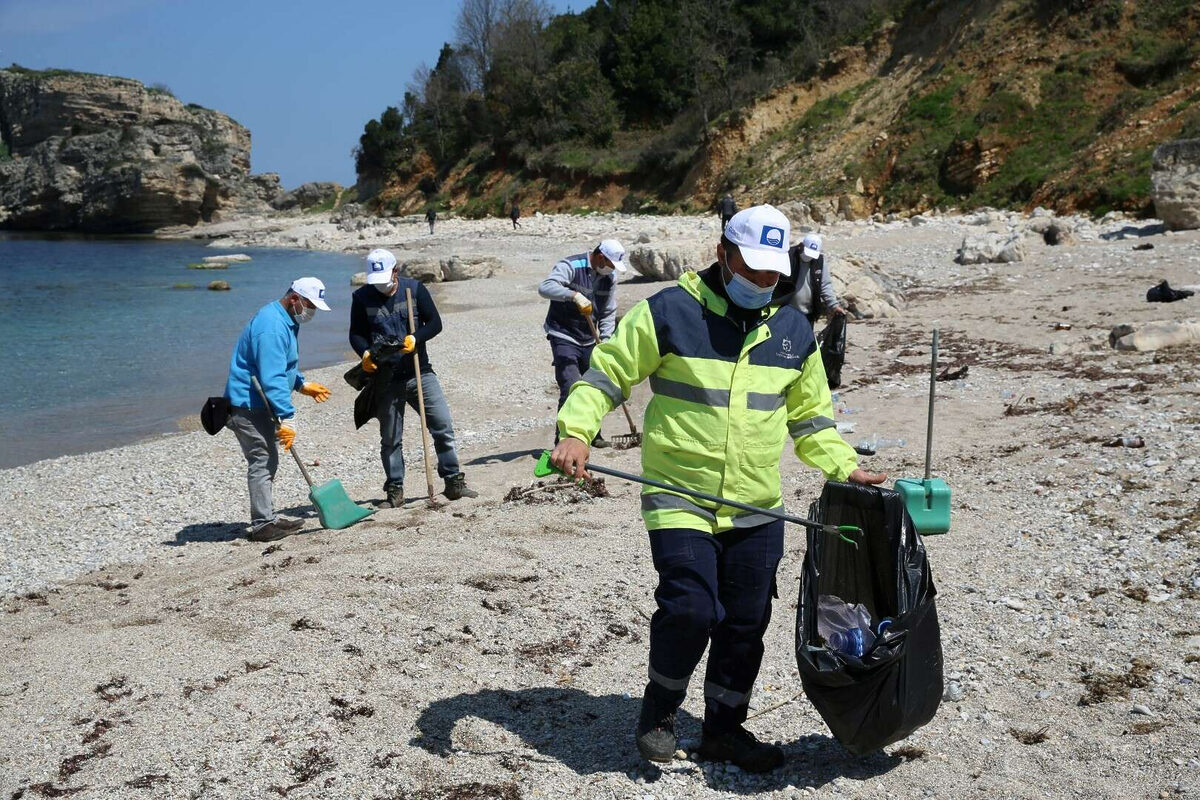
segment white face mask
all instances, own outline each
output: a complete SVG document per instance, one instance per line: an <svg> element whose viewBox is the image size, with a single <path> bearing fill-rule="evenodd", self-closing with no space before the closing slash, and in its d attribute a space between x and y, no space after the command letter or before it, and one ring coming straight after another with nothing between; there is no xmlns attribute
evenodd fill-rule
<svg viewBox="0 0 1200 800"><path fill-rule="evenodd" d="M298 312L293 315L296 322L302 324L311 320L315 316L316 308L304 307Z"/></svg>
<svg viewBox="0 0 1200 800"><path fill-rule="evenodd" d="M602 265L595 268L596 273L601 276L606 276L610 275L614 272L614 268L606 265Z"/></svg>
<svg viewBox="0 0 1200 800"><path fill-rule="evenodd" d="M372 284L382 295L389 296L394 292L397 283L393 281L386 284Z"/></svg>

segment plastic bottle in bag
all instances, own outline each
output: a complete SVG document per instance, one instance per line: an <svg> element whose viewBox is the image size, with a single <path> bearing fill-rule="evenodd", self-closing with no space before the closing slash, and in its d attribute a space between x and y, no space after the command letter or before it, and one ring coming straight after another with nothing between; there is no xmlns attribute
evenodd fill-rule
<svg viewBox="0 0 1200 800"><path fill-rule="evenodd" d="M820 595L818 599L817 624L819 634L830 648L849 656L860 657L869 652L875 641L875 635L872 630L870 615L862 604L852 606L833 595Z"/></svg>

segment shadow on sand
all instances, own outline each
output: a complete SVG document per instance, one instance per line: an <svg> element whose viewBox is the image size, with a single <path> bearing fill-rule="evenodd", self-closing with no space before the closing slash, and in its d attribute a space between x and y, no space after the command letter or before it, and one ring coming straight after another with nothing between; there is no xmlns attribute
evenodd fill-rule
<svg viewBox="0 0 1200 800"><path fill-rule="evenodd" d="M574 688L536 687L516 690L488 689L434 701L421 712L416 724L418 733L410 743L438 756L449 757L455 751L509 758L521 755L505 749L502 744L479 747L470 735L452 743L455 726L469 717L484 720L505 729L543 757L557 761L580 775L639 770L654 782L662 773L657 767L650 767L638 756L632 735L642 699L621 695L594 696ZM750 794L781 789L794 784L820 786L841 776L861 780L884 774L903 761L881 751L861 758L847 753L832 737L809 735L783 745L787 760L784 768L763 776L746 787L721 785L722 790ZM699 739L700 721L683 710L678 715L677 732L681 739ZM686 767L687 762L676 761L666 769Z"/></svg>

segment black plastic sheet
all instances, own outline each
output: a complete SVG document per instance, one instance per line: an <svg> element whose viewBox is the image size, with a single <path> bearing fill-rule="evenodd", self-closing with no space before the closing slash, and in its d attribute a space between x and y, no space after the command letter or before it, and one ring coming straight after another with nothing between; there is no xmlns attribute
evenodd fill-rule
<svg viewBox="0 0 1200 800"><path fill-rule="evenodd" d="M822 340L820 348L823 363L830 389L837 389L841 384L841 372L845 358L847 325L845 316L841 314L834 314L822 334Z"/></svg>
<svg viewBox="0 0 1200 800"><path fill-rule="evenodd" d="M824 532L809 530L796 621L796 655L804 691L840 743L853 754L865 754L903 739L934 717L943 693L943 660L935 602L936 592L923 542L914 529L900 495L892 490L828 481L819 500L810 507L810 517L818 522L862 527L858 548ZM860 660L825 647L817 632L818 595L832 594L851 604L864 603L875 623L889 617L895 621Z"/></svg>

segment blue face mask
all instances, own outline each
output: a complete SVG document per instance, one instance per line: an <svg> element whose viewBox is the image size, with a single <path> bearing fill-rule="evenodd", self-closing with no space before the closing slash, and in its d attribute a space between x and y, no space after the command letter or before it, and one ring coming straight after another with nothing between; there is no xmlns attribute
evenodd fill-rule
<svg viewBox="0 0 1200 800"><path fill-rule="evenodd" d="M730 300L739 307L751 310L761 308L769 303L777 286L773 284L768 287L760 287L744 277L736 273L729 267L727 259L725 267L732 276L731 280L725 281L725 288Z"/></svg>

